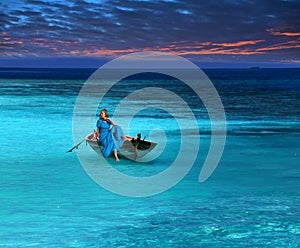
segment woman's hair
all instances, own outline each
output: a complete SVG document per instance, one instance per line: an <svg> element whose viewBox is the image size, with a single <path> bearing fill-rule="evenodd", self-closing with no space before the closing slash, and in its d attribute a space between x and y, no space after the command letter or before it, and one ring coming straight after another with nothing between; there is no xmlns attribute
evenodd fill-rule
<svg viewBox="0 0 300 248"><path fill-rule="evenodd" d="M100 115L102 111L103 112L105 113L105 117L110 117L108 115L108 111L106 109L102 109L100 112Z"/></svg>

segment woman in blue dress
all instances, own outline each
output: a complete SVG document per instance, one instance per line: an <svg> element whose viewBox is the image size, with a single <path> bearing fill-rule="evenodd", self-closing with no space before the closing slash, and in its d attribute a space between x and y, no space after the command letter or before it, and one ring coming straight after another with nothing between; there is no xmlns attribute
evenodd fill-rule
<svg viewBox="0 0 300 248"><path fill-rule="evenodd" d="M122 129L111 119L109 118L108 113L106 109L102 109L100 113L100 117L98 121L97 122L97 131L98 143L103 147L102 149L102 153L105 158L109 156L113 151L115 158L116 161L120 161L119 160L117 152L117 149L122 146L124 141L124 137ZM110 128L111 126L112 124L112 128Z"/></svg>

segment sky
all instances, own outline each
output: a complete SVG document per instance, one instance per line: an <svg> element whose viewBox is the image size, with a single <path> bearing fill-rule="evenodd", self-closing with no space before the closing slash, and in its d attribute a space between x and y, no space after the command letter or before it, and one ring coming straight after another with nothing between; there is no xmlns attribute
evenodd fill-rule
<svg viewBox="0 0 300 248"><path fill-rule="evenodd" d="M273 67L300 67L300 0L225 0L221 1L183 0L114 0L110 1L98 0L2 0L0 4L0 67L97 67L110 60L129 53L144 51L163 51L182 56L203 67L246 67L250 66Z"/></svg>

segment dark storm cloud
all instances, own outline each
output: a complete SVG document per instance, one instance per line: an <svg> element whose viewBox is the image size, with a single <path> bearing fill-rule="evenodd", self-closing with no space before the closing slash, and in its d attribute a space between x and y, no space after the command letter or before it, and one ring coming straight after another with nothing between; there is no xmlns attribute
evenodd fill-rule
<svg viewBox="0 0 300 248"><path fill-rule="evenodd" d="M29 0L24 3L18 2L12 5L8 3L0 5L1 13L0 20L1 24L0 45L2 57L19 56L115 56L128 52L153 49L174 52L180 55L192 56L229 55L264 55L268 59L278 60L283 56L289 60L289 54L294 54L292 60L299 60L300 37L299 22L300 1L249 1L196 1L192 0L182 1L149 1L121 0L107 1L95 3L83 1L51 1Z"/></svg>

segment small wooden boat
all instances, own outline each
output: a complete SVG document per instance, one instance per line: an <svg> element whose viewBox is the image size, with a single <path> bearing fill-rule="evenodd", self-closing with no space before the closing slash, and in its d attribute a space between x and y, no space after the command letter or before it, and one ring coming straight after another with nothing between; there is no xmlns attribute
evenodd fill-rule
<svg viewBox="0 0 300 248"><path fill-rule="evenodd" d="M135 161L138 159L143 157L151 151L156 147L157 143L148 141L148 140L136 138L130 136L126 136L127 138L124 142L122 146L118 150L119 153L127 158ZM87 135L85 139L92 149L102 156L101 150L102 148L101 144L99 145L98 141L94 132L88 135Z"/></svg>

